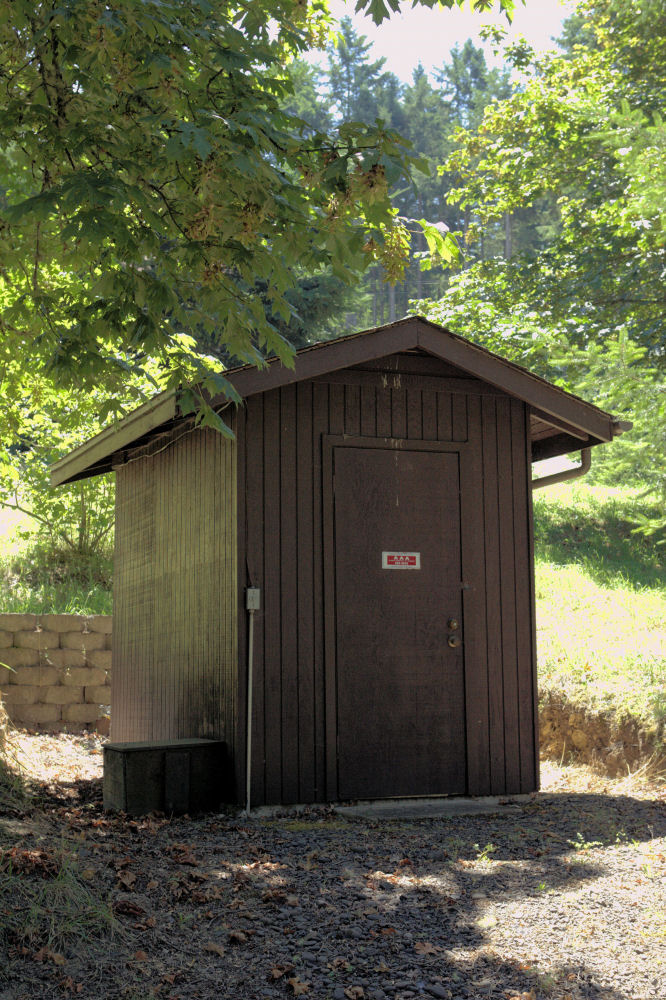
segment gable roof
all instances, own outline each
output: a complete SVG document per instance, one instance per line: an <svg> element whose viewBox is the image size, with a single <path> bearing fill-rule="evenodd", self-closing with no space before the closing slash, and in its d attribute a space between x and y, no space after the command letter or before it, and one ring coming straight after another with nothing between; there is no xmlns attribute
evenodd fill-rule
<svg viewBox="0 0 666 1000"><path fill-rule="evenodd" d="M297 352L294 368L287 368L274 358L262 369L247 365L225 372L225 376L242 398L285 385L310 379L380 359L393 354L418 350L456 367L467 375L480 380L528 404L531 414L533 461L610 441L628 427L610 414L489 351L417 315L376 328L304 348ZM145 444L159 434L163 434L185 418L179 411L177 393L173 390L155 397L62 458L51 467L51 482L54 486L111 471L114 454L127 448ZM211 401L217 410L228 404L228 397L221 395Z"/></svg>

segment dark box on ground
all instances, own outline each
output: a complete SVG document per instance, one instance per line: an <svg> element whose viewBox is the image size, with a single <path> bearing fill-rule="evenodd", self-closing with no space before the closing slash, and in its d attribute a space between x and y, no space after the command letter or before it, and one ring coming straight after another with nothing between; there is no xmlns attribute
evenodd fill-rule
<svg viewBox="0 0 666 1000"><path fill-rule="evenodd" d="M225 742L203 739L176 739L160 742L153 741L107 744L104 748L104 770L103 787L104 809L112 811L122 811L130 815L142 815L154 811L177 814L217 810L222 802L229 801L230 786L227 748Z"/></svg>

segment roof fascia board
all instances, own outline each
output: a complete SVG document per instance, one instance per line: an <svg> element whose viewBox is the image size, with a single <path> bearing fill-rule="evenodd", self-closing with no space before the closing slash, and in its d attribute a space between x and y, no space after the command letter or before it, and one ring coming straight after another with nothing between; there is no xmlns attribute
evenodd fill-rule
<svg viewBox="0 0 666 1000"><path fill-rule="evenodd" d="M354 335L344 339L316 346L297 355L293 369L282 366L277 360L264 369L244 368L224 375L243 398L281 386L313 378L362 363L378 359L397 352L417 348L418 327L416 319L380 330L371 336ZM214 408L228 398L222 394L210 401Z"/></svg>
<svg viewBox="0 0 666 1000"><path fill-rule="evenodd" d="M563 420L533 406L529 409L532 415L547 423L558 430L582 441L587 440L588 434Z"/></svg>
<svg viewBox="0 0 666 1000"><path fill-rule="evenodd" d="M418 343L423 349L500 388L509 394L522 399L531 406L541 410L547 418L552 416L557 420L564 421L584 433L604 441L612 441L612 422L610 416L569 394L554 387L523 369L514 366L444 330L423 323L418 330Z"/></svg>
<svg viewBox="0 0 666 1000"><path fill-rule="evenodd" d="M97 473L95 466L114 453L122 449L147 433L175 417L177 412L176 393L174 389L157 396L130 413L118 423L111 425L51 466L51 486L56 486Z"/></svg>

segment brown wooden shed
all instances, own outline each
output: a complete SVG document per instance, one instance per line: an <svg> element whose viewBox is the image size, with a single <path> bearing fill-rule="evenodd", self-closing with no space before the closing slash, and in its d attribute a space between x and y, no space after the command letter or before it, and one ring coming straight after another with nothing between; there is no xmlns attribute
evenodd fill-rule
<svg viewBox="0 0 666 1000"><path fill-rule="evenodd" d="M611 415L424 319L408 318L393 324L301 350L292 371L273 361L263 371L245 366L228 374L245 405L224 411L236 439L198 428L179 412L175 393L163 394L59 461L51 470L54 486L115 469L117 493L111 734L115 741L219 738L227 743L235 781L232 799L243 802L246 779L248 635L247 587L260 588L261 608L254 614L251 765L252 805L438 794L510 794L538 789L538 758L531 462L610 441L623 428Z"/></svg>

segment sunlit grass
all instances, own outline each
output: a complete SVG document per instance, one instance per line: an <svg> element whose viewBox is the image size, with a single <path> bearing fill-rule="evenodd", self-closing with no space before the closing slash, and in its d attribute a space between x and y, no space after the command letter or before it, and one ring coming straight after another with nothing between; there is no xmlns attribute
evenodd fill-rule
<svg viewBox="0 0 666 1000"><path fill-rule="evenodd" d="M3 516L0 522L0 613L34 613L111 614L112 610L111 577L112 561L110 552L92 556L84 556L56 548L29 532L29 522L0 507Z"/></svg>
<svg viewBox="0 0 666 1000"><path fill-rule="evenodd" d="M662 732L666 714L666 583L664 565L665 548L632 533L631 519L636 511L647 508L645 501L635 494L607 488L579 486L573 489L562 486L535 496L536 573L539 679L542 692L558 690L573 702L620 717L630 715L639 718L649 729Z"/></svg>

